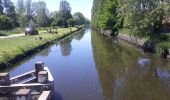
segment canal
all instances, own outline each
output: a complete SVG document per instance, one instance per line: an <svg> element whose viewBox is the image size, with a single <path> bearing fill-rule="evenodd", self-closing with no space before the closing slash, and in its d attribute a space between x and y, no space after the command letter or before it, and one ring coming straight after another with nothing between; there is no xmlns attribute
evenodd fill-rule
<svg viewBox="0 0 170 100"><path fill-rule="evenodd" d="M5 70L10 72L11 76L17 75L30 70L34 69L34 63L37 61L44 61L46 66L48 66L55 80L55 99L58 100L170 100L170 61L163 59L158 58L156 55L148 53L125 42L120 40L110 39L90 29L87 29L80 32L73 34L59 42L56 43L43 50L38 53L31 56L25 59L17 64L11 69Z"/></svg>

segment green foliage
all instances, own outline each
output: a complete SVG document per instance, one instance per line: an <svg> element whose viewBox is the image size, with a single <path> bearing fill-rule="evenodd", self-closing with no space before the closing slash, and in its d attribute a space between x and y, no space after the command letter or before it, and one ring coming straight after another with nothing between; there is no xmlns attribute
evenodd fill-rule
<svg viewBox="0 0 170 100"><path fill-rule="evenodd" d="M32 7L32 0L26 0L24 5L25 11L24 13L25 15L26 20L25 20L27 24L28 24L30 20L32 20L33 15L33 11L34 11Z"/></svg>
<svg viewBox="0 0 170 100"><path fill-rule="evenodd" d="M100 27L104 29L116 29L115 25L116 25L117 18L117 14L116 9L117 11L117 7L118 3L117 5L117 0L105 0L103 4L103 8L101 14L99 16L99 21L100 19L99 26Z"/></svg>
<svg viewBox="0 0 170 100"><path fill-rule="evenodd" d="M65 0L61 0L59 10L59 18L62 19L63 23L62 21L62 26L67 27L68 27L67 19L68 21L71 17L72 19L71 10L72 8L70 6L69 2L68 2Z"/></svg>
<svg viewBox="0 0 170 100"><path fill-rule="evenodd" d="M105 1L101 0L93 0L92 14L92 22L91 22L93 27L102 28L98 26L100 26L99 23L101 20L99 20L99 16L102 14L101 10L102 12L103 2Z"/></svg>
<svg viewBox="0 0 170 100"><path fill-rule="evenodd" d="M36 15L35 19L38 26L43 27L47 26L48 24L49 19L47 15L47 11L48 11L46 7L46 3L43 1L37 1L39 2L35 3L35 9Z"/></svg>
<svg viewBox="0 0 170 100"><path fill-rule="evenodd" d="M135 34L150 34L157 33L161 32L163 26L162 23L164 17L168 15L168 10L170 6L168 5L169 3L169 1L165 0L164 1L160 0L154 1L156 0L149 0L145 1L141 0L119 0L119 5L118 9L119 13L118 14L123 20L124 24L123 22L124 27L131 29Z"/></svg>
<svg viewBox="0 0 170 100"><path fill-rule="evenodd" d="M23 33L24 31L24 29L19 28L15 28L11 30L0 31L0 36L7 36L17 34Z"/></svg>
<svg viewBox="0 0 170 100"><path fill-rule="evenodd" d="M18 23L16 17L15 7L12 1L11 3L11 0L0 0L0 15L5 15L10 18L10 19L12 22L12 27L17 27L18 25Z"/></svg>
<svg viewBox="0 0 170 100"><path fill-rule="evenodd" d="M30 25L34 25L38 26L43 27L50 25L50 18L48 17L49 13L48 8L47 10L46 3L43 1L33 2L33 4L31 0L26 0L24 3L24 0L18 0L16 8L17 15L18 21L20 25L20 27L24 27Z"/></svg>
<svg viewBox="0 0 170 100"><path fill-rule="evenodd" d="M94 0L94 2L92 10L92 25L99 28L104 29L117 29L119 26L116 24L118 19L117 15L117 11L118 1L116 0Z"/></svg>
<svg viewBox="0 0 170 100"><path fill-rule="evenodd" d="M71 21L70 19L72 19L71 10L71 8L69 2L68 2L65 0L61 0L60 3L59 11L54 12L53 18L51 19L53 19L51 25L51 26L55 27L53 26L67 27L69 27L67 26L71 23L67 23Z"/></svg>
<svg viewBox="0 0 170 100"><path fill-rule="evenodd" d="M157 48L168 49L170 48L170 42L161 42L163 43L159 43L157 46Z"/></svg>
<svg viewBox="0 0 170 100"><path fill-rule="evenodd" d="M73 17L76 23L76 25L82 25L86 23L86 19L82 13L78 12L77 12L73 14Z"/></svg>
<svg viewBox="0 0 170 100"><path fill-rule="evenodd" d="M25 26L27 22L26 23L25 11L24 0L18 0L17 2L16 11L19 24L20 27L25 27Z"/></svg>
<svg viewBox="0 0 170 100"><path fill-rule="evenodd" d="M170 4L169 0L125 0L94 0L93 4L92 13L92 25L95 27L103 29L119 29L123 27L124 28L128 28L135 34L153 34L158 33L162 31L163 25L162 23L164 18L168 16L170 12Z"/></svg>
<svg viewBox="0 0 170 100"><path fill-rule="evenodd" d="M12 23L9 17L8 17L4 15L0 15L0 30L8 30L12 28Z"/></svg>
<svg viewBox="0 0 170 100"><path fill-rule="evenodd" d="M70 26L74 26L76 23L75 19L71 18L67 20L68 25Z"/></svg>
<svg viewBox="0 0 170 100"><path fill-rule="evenodd" d="M4 14L3 13L3 4L2 0L0 0L0 15Z"/></svg>
<svg viewBox="0 0 170 100"><path fill-rule="evenodd" d="M58 18L56 18L53 22L52 20L51 26L54 26L52 27L57 26L62 26L64 21L62 19Z"/></svg>

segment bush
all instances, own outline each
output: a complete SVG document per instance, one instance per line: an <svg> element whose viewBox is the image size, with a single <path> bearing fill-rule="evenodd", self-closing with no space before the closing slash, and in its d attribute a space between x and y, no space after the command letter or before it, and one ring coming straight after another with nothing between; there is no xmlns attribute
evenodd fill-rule
<svg viewBox="0 0 170 100"><path fill-rule="evenodd" d="M170 46L170 42L164 42L160 43L156 46L157 50L157 55L164 57L166 57L169 53Z"/></svg>
<svg viewBox="0 0 170 100"><path fill-rule="evenodd" d="M0 15L0 30L8 30L12 28L12 23L9 17L8 17L4 15Z"/></svg>

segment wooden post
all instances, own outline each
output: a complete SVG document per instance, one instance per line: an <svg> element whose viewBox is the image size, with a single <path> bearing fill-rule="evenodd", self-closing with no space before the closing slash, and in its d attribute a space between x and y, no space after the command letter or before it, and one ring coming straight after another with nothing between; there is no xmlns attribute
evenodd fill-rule
<svg viewBox="0 0 170 100"><path fill-rule="evenodd" d="M10 85L10 82L9 73L0 73L0 84L1 86Z"/></svg>
<svg viewBox="0 0 170 100"><path fill-rule="evenodd" d="M31 90L29 89L21 89L19 90L15 93L16 97L16 99L14 100L31 100L30 93L31 95Z"/></svg>
<svg viewBox="0 0 170 100"><path fill-rule="evenodd" d="M44 62L40 61L39 61L35 63L36 76L36 80L38 83L38 74L39 72L44 70Z"/></svg>
<svg viewBox="0 0 170 100"><path fill-rule="evenodd" d="M44 84L48 83L48 72L46 71L40 71L38 74L38 83L40 83Z"/></svg>

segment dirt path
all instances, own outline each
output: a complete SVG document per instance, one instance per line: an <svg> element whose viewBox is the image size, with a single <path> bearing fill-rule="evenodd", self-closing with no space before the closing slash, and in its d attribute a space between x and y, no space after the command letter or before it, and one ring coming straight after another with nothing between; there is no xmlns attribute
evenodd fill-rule
<svg viewBox="0 0 170 100"><path fill-rule="evenodd" d="M26 35L23 33L22 34L18 34L7 36L0 36L0 39L11 38L13 38L22 36Z"/></svg>

